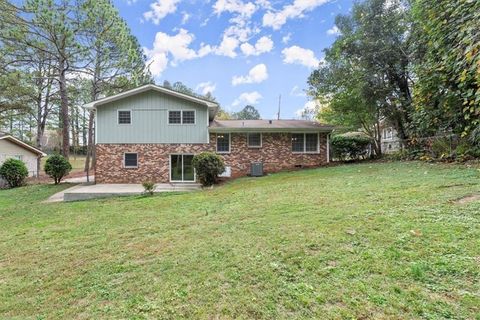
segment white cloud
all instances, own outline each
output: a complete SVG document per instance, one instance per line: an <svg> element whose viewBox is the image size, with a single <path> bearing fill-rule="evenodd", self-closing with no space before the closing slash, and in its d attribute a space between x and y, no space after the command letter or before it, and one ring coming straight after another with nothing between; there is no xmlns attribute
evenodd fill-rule
<svg viewBox="0 0 480 320"><path fill-rule="evenodd" d="M158 76L167 68L169 61L172 66L176 66L180 62L202 57L212 52L213 49L209 46L202 43L198 52L191 48L190 45L196 37L193 34L184 29L180 29L176 35L171 36L162 32L157 32L152 49L144 48L145 53L148 58L147 64L148 64L153 75Z"/></svg>
<svg viewBox="0 0 480 320"><path fill-rule="evenodd" d="M177 5L180 0L157 0L150 4L150 10L144 13L143 16L146 21L151 20L154 24L158 25L162 19L166 17L167 15L175 12L177 8Z"/></svg>
<svg viewBox="0 0 480 320"><path fill-rule="evenodd" d="M226 56L231 58L235 58L237 55L236 50L239 45L239 40L233 37L224 36L220 46L216 47L214 50L217 55Z"/></svg>
<svg viewBox="0 0 480 320"><path fill-rule="evenodd" d="M264 36L257 40L257 41L255 45L251 45L250 43L243 43L240 47L244 55L249 56L249 55L253 55L257 56L263 53L270 52L273 48L273 41L269 38L271 37Z"/></svg>
<svg viewBox="0 0 480 320"><path fill-rule="evenodd" d="M267 68L265 64L259 64L251 68L247 76L234 76L232 79L232 85L236 86L237 85L241 84L260 83L268 79L268 73Z"/></svg>
<svg viewBox="0 0 480 320"><path fill-rule="evenodd" d="M317 114L319 109L319 105L317 101L307 101L303 107L303 108L298 109L295 113L296 117L301 118L308 120L311 120Z"/></svg>
<svg viewBox="0 0 480 320"><path fill-rule="evenodd" d="M311 11L320 6L332 0L294 0L293 4L286 5L279 11L268 11L263 17L263 26L267 27L271 27L276 30L280 29L287 21L289 19L299 18L303 18L306 12Z"/></svg>
<svg viewBox="0 0 480 320"><path fill-rule="evenodd" d="M301 97L305 97L306 95L306 94L303 90L299 88L300 87L296 85L291 89L290 94L292 96Z"/></svg>
<svg viewBox="0 0 480 320"><path fill-rule="evenodd" d="M204 82L200 83L196 86L196 90L200 92L204 95L205 95L208 93L213 93L216 89L216 84L212 82L208 81L209 82Z"/></svg>
<svg viewBox="0 0 480 320"><path fill-rule="evenodd" d="M329 35L336 36L341 35L341 32L339 28L336 25L331 28L332 29L327 30L327 34Z"/></svg>
<svg viewBox="0 0 480 320"><path fill-rule="evenodd" d="M181 24L183 25L187 23L191 16L190 14L186 12L182 12L182 17Z"/></svg>
<svg viewBox="0 0 480 320"><path fill-rule="evenodd" d="M298 46L292 46L282 50L283 57L283 62L287 64L300 64L312 68L317 67L320 61L320 60L316 58L314 52L309 49L305 49Z"/></svg>
<svg viewBox="0 0 480 320"><path fill-rule="evenodd" d="M247 17L251 17L256 10L257 10L257 6L252 2L244 3L243 1L233 0L217 0L213 6L214 13L218 15L222 14L223 12L236 13L242 16Z"/></svg>
<svg viewBox="0 0 480 320"><path fill-rule="evenodd" d="M290 33L288 33L288 34L282 37L282 43L287 44L291 39L292 34Z"/></svg>
<svg viewBox="0 0 480 320"><path fill-rule="evenodd" d="M258 103L259 100L263 98L261 94L256 91L252 91L254 92L246 92L242 93L237 99L236 98L232 104L233 107L240 105L241 103L250 105L254 105Z"/></svg>

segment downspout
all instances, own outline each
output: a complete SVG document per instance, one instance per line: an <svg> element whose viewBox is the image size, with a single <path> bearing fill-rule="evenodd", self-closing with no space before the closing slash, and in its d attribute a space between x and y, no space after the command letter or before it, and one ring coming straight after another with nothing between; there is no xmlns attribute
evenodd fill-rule
<svg viewBox="0 0 480 320"><path fill-rule="evenodd" d="M327 136L327 148L326 146L327 152L327 163L330 163L330 133L328 133Z"/></svg>

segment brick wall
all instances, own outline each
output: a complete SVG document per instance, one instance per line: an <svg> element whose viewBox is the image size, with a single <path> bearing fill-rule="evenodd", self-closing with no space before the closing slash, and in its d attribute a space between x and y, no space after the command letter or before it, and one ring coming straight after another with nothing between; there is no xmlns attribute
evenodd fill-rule
<svg viewBox="0 0 480 320"><path fill-rule="evenodd" d="M140 183L149 180L159 183L169 182L169 160L170 154L177 154L186 153L195 154L205 151L215 151L215 134L210 134L210 144L96 144L96 183ZM247 134L234 133L231 137L231 153L222 155L226 165L231 167L233 178L249 174L251 162L263 162L265 172L269 173L301 167L314 167L323 165L327 163L326 141L326 134L320 134L320 152L316 154L295 154L291 152L291 138L289 133L263 133L262 138L262 148L248 148L247 143ZM123 155L126 151L138 153L138 168L123 168Z"/></svg>

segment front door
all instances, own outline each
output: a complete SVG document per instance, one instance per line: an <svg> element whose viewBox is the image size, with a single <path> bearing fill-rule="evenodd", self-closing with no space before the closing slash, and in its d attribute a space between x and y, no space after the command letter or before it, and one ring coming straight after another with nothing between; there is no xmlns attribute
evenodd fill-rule
<svg viewBox="0 0 480 320"><path fill-rule="evenodd" d="M195 174L194 169L192 163L193 155L181 154L177 154L173 155L170 155L170 180L173 182L195 182Z"/></svg>

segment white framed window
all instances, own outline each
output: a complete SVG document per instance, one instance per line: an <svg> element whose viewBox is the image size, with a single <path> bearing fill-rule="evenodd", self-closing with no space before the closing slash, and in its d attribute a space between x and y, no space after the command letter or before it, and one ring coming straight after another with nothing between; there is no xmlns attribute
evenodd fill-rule
<svg viewBox="0 0 480 320"><path fill-rule="evenodd" d="M124 168L138 168L138 154L136 153L124 153Z"/></svg>
<svg viewBox="0 0 480 320"><path fill-rule="evenodd" d="M168 123L171 124L195 124L196 118L196 114L195 110L170 110L168 113Z"/></svg>
<svg viewBox="0 0 480 320"><path fill-rule="evenodd" d="M319 153L319 133L292 133L291 137L292 143L292 153Z"/></svg>
<svg viewBox="0 0 480 320"><path fill-rule="evenodd" d="M117 112L118 118L118 124L131 124L132 119L131 114L131 110L118 110L118 114Z"/></svg>
<svg viewBox="0 0 480 320"><path fill-rule="evenodd" d="M262 146L262 134L260 133L247 133L247 144L249 148L261 148Z"/></svg>
<svg viewBox="0 0 480 320"><path fill-rule="evenodd" d="M229 153L230 151L230 144L231 140L230 133L224 133L220 134L217 134L216 137L216 147L217 153Z"/></svg>
<svg viewBox="0 0 480 320"><path fill-rule="evenodd" d="M23 161L23 155L15 155L14 158L18 160Z"/></svg>
<svg viewBox="0 0 480 320"><path fill-rule="evenodd" d="M182 124L195 124L195 115L196 115L194 110L183 110L182 113Z"/></svg>

